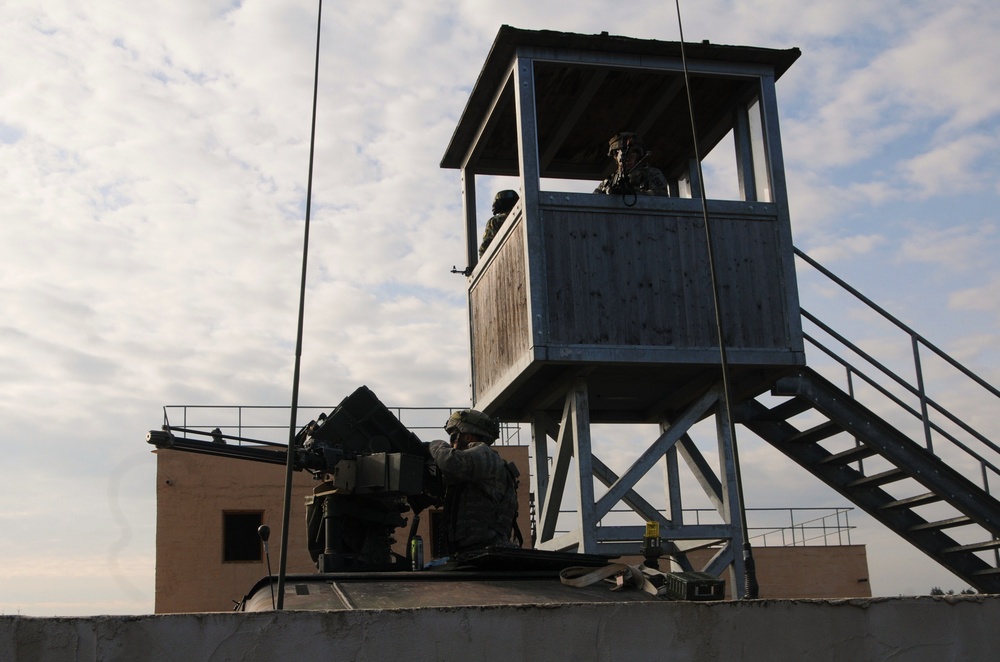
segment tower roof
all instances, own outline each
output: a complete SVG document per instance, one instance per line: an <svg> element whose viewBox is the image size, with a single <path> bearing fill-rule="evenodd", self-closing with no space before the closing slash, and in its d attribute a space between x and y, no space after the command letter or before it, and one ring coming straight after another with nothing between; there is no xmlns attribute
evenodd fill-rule
<svg viewBox="0 0 1000 662"><path fill-rule="evenodd" d="M607 165L607 137L624 130L637 131L654 155L653 163L669 175L686 167L691 141L686 96L683 92L680 42L640 39L602 34L596 35L518 29L507 25L501 27L440 164L444 168L461 168L474 146L478 152L469 160L477 174L517 175L516 121L511 65L516 53L535 60L534 71L541 177L600 180ZM781 76L802 53L796 48L782 50L701 43L685 43L685 53L692 79L693 102L699 119L699 141L708 149L724 136L711 134L717 120L730 111L734 100L751 100L756 91L755 78L764 75Z"/></svg>

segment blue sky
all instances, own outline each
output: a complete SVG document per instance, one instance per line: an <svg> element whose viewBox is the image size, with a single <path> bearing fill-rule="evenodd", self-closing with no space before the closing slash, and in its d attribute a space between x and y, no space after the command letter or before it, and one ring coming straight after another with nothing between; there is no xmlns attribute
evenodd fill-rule
<svg viewBox="0 0 1000 662"><path fill-rule="evenodd" d="M155 464L143 440L145 431L159 424L162 404L286 404L290 399L311 104L316 6L299 0L190 3L91 1L0 2L0 352L0 528L0 612L37 615L152 612ZM795 244L994 383L1000 383L998 230L1000 114L1000 6L991 0L927 1L706 0L682 3L687 40L802 50L802 56L777 85ZM324 11L314 208L301 402L332 404L363 382L393 405L463 405L470 399L464 280L448 272L463 261L459 176L437 166L499 26L677 40L674 3L636 0L623 8L582 0L570 11L556 1L409 0L361 4L328 1ZM883 595L965 587L893 536L859 516L855 541L867 543L874 592ZM804 472L789 468L768 448L750 441L743 462L753 506L846 505ZM831 317L850 316L803 277L802 303Z"/></svg>

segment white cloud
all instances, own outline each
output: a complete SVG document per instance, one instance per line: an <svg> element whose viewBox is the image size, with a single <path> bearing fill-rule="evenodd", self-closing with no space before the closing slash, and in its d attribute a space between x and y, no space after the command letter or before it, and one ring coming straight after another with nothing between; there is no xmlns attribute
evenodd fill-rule
<svg viewBox="0 0 1000 662"><path fill-rule="evenodd" d="M902 241L898 255L899 261L912 261L926 263L947 269L960 271L983 268L994 260L995 251L990 250L998 241L996 224L984 224L979 226L961 225L939 229L923 228L911 234Z"/></svg>
<svg viewBox="0 0 1000 662"><path fill-rule="evenodd" d="M927 151L901 164L902 175L912 183L920 198L925 199L933 195L955 195L963 192L987 189L995 182L995 176L983 163L984 157L992 157L1000 144L1000 136L987 134L972 133L963 135L939 145L935 145Z"/></svg>
<svg viewBox="0 0 1000 662"><path fill-rule="evenodd" d="M798 114L787 124L786 143L793 145L791 164L827 172L829 177L845 183L837 194L860 193L859 201L870 204L994 187L993 164L984 167L983 159L993 151L1000 106L991 91L998 86L997 69L989 63L1000 57L1000 47L992 37L1000 26L1000 13L994 3L968 2L955 6L936 6L929 3L879 3L878 19L861 29L850 29L820 43L819 63L805 50L801 69L789 75L795 88L813 96L813 114ZM898 155L898 165L888 167L876 165L885 153ZM808 74L807 82L795 77Z"/></svg>
<svg viewBox="0 0 1000 662"><path fill-rule="evenodd" d="M809 247L806 252L813 258L824 265L831 265L839 261L869 254L874 250L885 243L885 237L880 235L856 235L830 238L829 241L819 242L815 245Z"/></svg>
<svg viewBox="0 0 1000 662"><path fill-rule="evenodd" d="M1000 279L995 278L989 282L979 287L970 288L953 292L949 301L949 307L960 310L994 310L997 306L998 294L1000 294Z"/></svg>

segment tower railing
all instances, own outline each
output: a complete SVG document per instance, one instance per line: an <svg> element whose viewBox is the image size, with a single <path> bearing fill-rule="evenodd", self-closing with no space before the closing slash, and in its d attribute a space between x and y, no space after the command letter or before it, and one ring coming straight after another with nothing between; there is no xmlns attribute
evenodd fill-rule
<svg viewBox="0 0 1000 662"><path fill-rule="evenodd" d="M826 546L836 546L851 545L851 531L857 527L850 524L851 507L787 507L783 508L750 508L746 510L749 537L755 547ZM708 508L684 509L684 519L697 525L717 522L719 514L717 510ZM633 512L626 509L613 509L609 515L627 515ZM571 515L575 510L560 510L560 514ZM636 541L637 551L642 541Z"/></svg>
<svg viewBox="0 0 1000 662"><path fill-rule="evenodd" d="M270 444L286 444L288 439L288 416L291 408L286 405L188 405L182 404L163 406L163 425L207 432L217 428L234 443L264 442ZM390 407L389 410L410 430L424 441L446 438L442 425L453 412L464 407ZM515 423L501 423L501 434L496 445L526 445L521 433L520 426ZM318 418L320 414L332 412L337 406L300 406L298 408L300 429L306 422Z"/></svg>

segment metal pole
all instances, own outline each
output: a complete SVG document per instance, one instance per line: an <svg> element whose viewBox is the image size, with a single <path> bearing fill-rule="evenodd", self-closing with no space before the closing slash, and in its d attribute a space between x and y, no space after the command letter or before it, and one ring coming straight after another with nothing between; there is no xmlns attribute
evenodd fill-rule
<svg viewBox="0 0 1000 662"><path fill-rule="evenodd" d="M292 481L292 474L294 465L296 426L304 319L304 309L306 285L314 159L319 70L322 0L318 0L318 8L313 99L305 215L296 347L294 367L291 408L284 491L278 579L278 592L276 609L283 610L284 594L284 586L287 563L288 535Z"/></svg>

